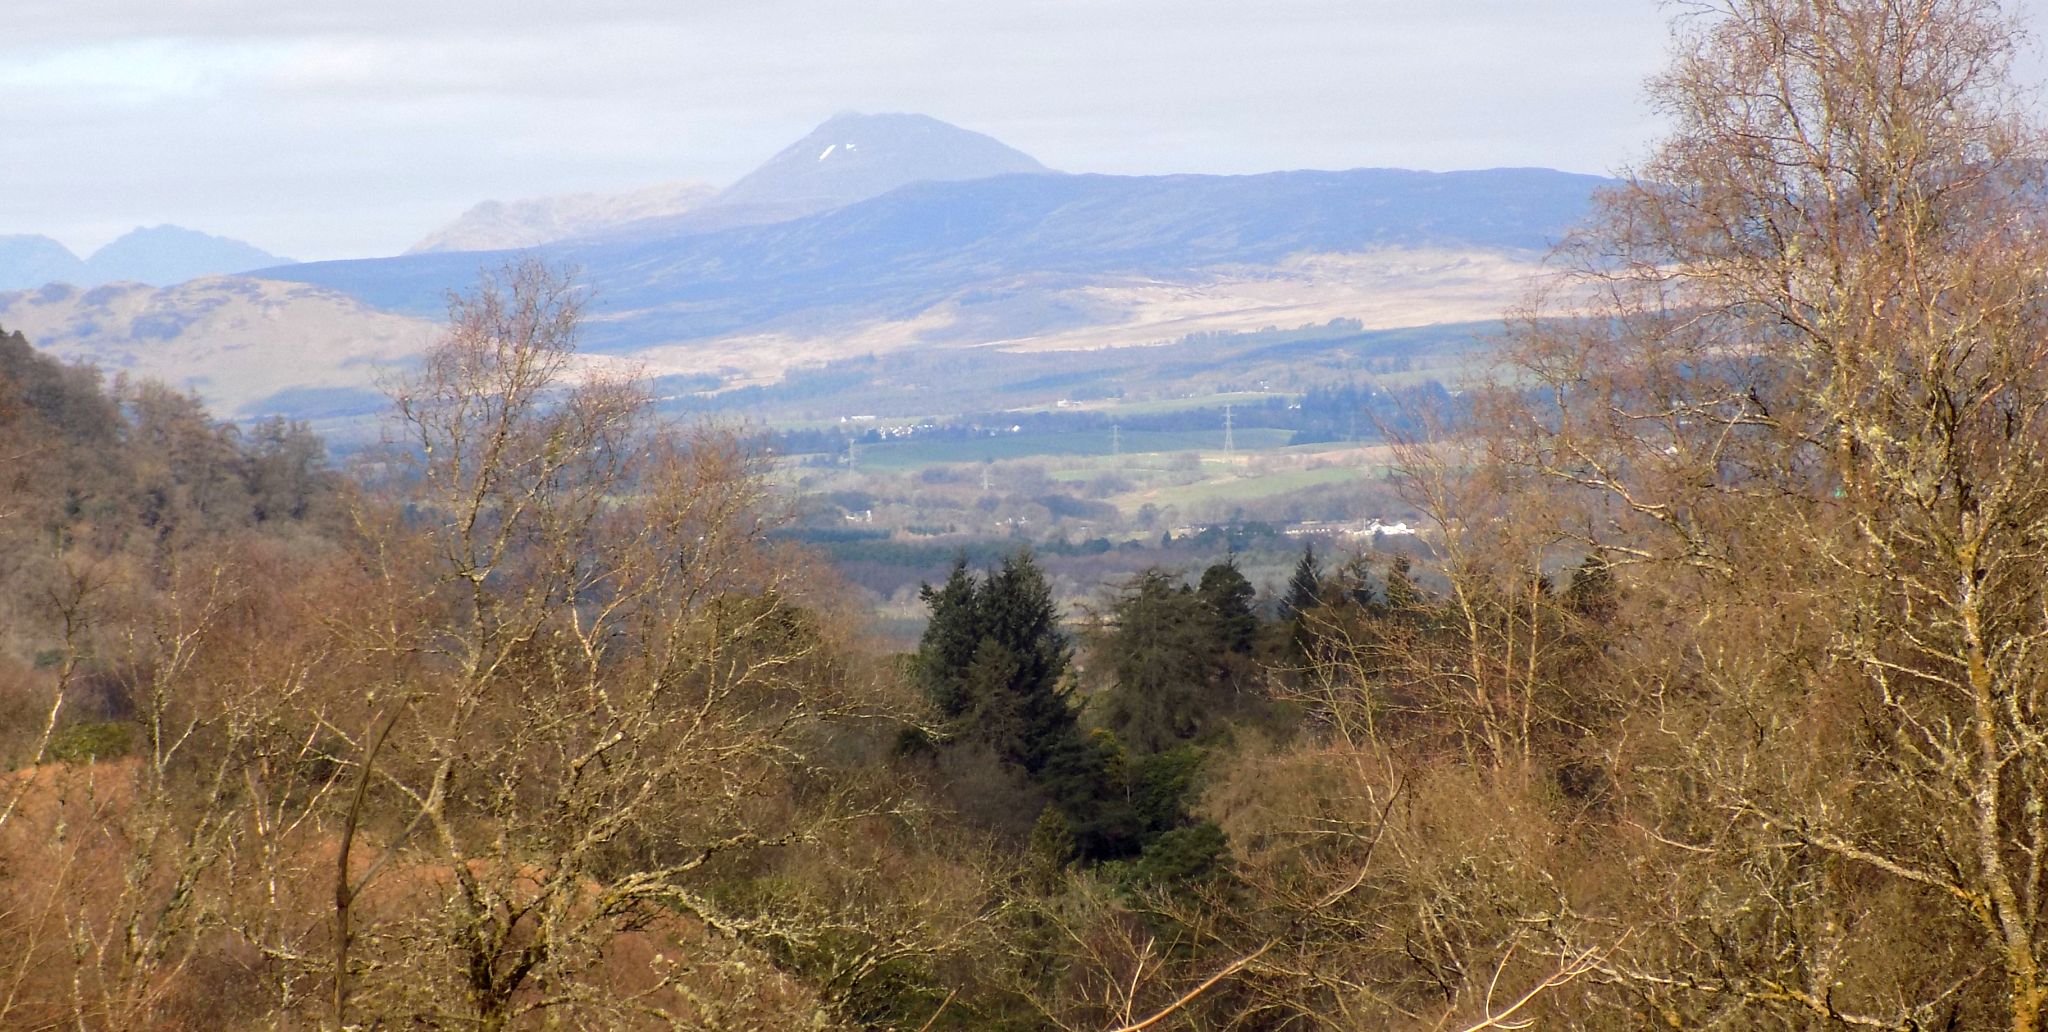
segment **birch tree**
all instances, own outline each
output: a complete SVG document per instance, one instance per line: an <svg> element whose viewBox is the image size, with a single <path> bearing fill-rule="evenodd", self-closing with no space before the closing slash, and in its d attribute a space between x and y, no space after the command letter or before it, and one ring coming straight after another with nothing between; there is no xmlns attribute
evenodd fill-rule
<svg viewBox="0 0 2048 1032"><path fill-rule="evenodd" d="M1608 964L1631 1006L1668 1023L1792 1027L2043 1027L2048 873L2048 606L2048 312L2043 309L2042 141L2009 77L2018 34L2010 16L1989 0L1719 0L1681 5L1676 58L1651 91L1675 131L1564 253L1571 272L1518 332L1515 355L1548 396L1510 419L1509 461L1579 491L1579 514L1564 523L1638 595L1632 681L1643 719L1612 761L1638 772L1630 785L1645 880L1637 950Z"/></svg>

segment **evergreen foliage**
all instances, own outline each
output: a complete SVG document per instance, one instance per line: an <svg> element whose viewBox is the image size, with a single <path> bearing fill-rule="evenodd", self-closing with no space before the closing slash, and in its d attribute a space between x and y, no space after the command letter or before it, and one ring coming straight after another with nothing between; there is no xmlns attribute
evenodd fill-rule
<svg viewBox="0 0 2048 1032"><path fill-rule="evenodd" d="M1229 854L1228 840L1221 828L1212 821L1205 820L1165 832L1149 845L1131 869L1134 880L1154 886L1168 886L1209 880L1224 870Z"/></svg>
<svg viewBox="0 0 2048 1032"><path fill-rule="evenodd" d="M912 665L914 676L942 718L954 724L947 730L985 738L1036 772L1058 740L1071 734L1076 724L1059 688L1073 654L1043 573L1027 550L1005 559L997 570L977 579L962 559L956 561L946 582L937 588L927 585L920 591L931 615Z"/></svg>
<svg viewBox="0 0 2048 1032"><path fill-rule="evenodd" d="M1157 568L1139 574L1117 601L1110 614L1111 628L1101 651L1109 666L1111 682L1104 694L1104 723L1127 747L1147 754L1197 737L1214 705L1210 697L1220 680L1221 642L1216 614L1202 597Z"/></svg>
<svg viewBox="0 0 2048 1032"><path fill-rule="evenodd" d="M921 644L912 661L913 678L942 718L955 721L967 712L971 703L964 680L984 635L979 589L964 556L956 559L945 583L937 588L925 584L919 594L931 613Z"/></svg>
<svg viewBox="0 0 2048 1032"><path fill-rule="evenodd" d="M1073 652L1042 572L1027 551L978 576L957 560L944 583L921 591L932 616L909 669L943 723L941 747L983 746L1045 795L1074 856L1089 861L1136 857L1162 834L1186 826L1204 751L1189 744L1209 733L1228 712L1259 628L1250 606L1255 592L1231 561L1207 569L1199 591L1156 569L1138 576L1114 605L1107 634L1097 644L1098 667L1109 679L1100 697L1101 730L1085 734L1063 687ZM1051 835L1046 815L1033 836Z"/></svg>
<svg viewBox="0 0 2048 1032"><path fill-rule="evenodd" d="M1241 655L1249 655L1253 652L1257 637L1258 621L1252 609L1256 594L1255 589L1242 573L1233 554L1203 571L1197 591L1215 620L1218 640L1226 652Z"/></svg>
<svg viewBox="0 0 2048 1032"><path fill-rule="evenodd" d="M1297 620L1302 613L1320 604L1322 591L1322 574L1312 541L1305 544L1303 553L1290 578L1287 591L1281 602L1281 616L1283 620Z"/></svg>
<svg viewBox="0 0 2048 1032"><path fill-rule="evenodd" d="M1061 685L1073 656L1071 643L1061 627L1049 584L1028 550L1004 559L996 569L976 578L963 559L956 561L945 584L920 592L932 615L911 666L915 678L941 719L944 743L984 746L1003 762L1024 773L1061 813L1084 856L1095 857L1126 853L1124 828L1128 823L1116 800L1116 745L1083 735Z"/></svg>
<svg viewBox="0 0 2048 1032"><path fill-rule="evenodd" d="M1027 770L1037 774L1055 750L1078 732L1074 716L1060 689L1073 653L1070 640L1059 624L1058 609L1043 573L1027 549L1003 561L999 569L987 578L980 602L987 636L977 654L993 642L1013 665L1006 682L984 684L989 694L1001 693L1001 698L988 700L991 708L1015 719L1014 736L1002 745L1012 750Z"/></svg>

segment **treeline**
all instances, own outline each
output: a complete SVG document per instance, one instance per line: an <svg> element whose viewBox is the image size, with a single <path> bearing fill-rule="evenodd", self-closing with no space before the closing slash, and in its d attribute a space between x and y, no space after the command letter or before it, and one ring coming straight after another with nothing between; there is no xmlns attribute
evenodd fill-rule
<svg viewBox="0 0 2048 1032"><path fill-rule="evenodd" d="M323 441L303 424L272 418L245 429L213 420L195 397L155 383L119 380L108 390L93 369L64 365L37 353L21 334L0 333L0 648L32 651L47 663L62 650L52 644L58 614L87 604L86 597L121 593L165 554L187 542L261 532L272 537L327 533L341 516L341 479L327 466Z"/></svg>

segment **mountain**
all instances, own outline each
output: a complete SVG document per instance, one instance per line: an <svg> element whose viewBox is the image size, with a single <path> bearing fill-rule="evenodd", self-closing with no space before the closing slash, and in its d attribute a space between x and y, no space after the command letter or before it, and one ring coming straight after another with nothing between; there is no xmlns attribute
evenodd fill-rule
<svg viewBox="0 0 2048 1032"><path fill-rule="evenodd" d="M590 363L628 362L679 392L773 383L790 373L861 355L1052 354L1134 347L1275 328L1356 324L1359 332L1492 320L1525 292L1543 251L1583 218L1606 179L1541 169L1296 171L1240 176L1062 175L995 141L919 115L838 116L695 210L620 223L532 247L594 289L581 338ZM389 258L281 266L162 292L0 298L0 318L38 326L72 356L172 376L227 410L342 413L360 403L371 363L414 355L453 291L474 285L478 268L511 259L515 252L432 250ZM559 233L579 219L612 220L635 204L614 196L581 206L551 201L481 208L422 247L472 246L505 231ZM349 358L349 324L372 346L362 358Z"/></svg>
<svg viewBox="0 0 2048 1032"><path fill-rule="evenodd" d="M709 207L725 213L727 219L740 212L759 214L759 221L776 221L824 211L872 198L915 182L974 180L1009 174L1050 172L1037 160L996 140L923 115L842 113L833 117L718 194Z"/></svg>
<svg viewBox="0 0 2048 1032"><path fill-rule="evenodd" d="M717 192L714 186L697 182L672 182L621 193L588 193L524 199L510 202L486 201L471 208L455 221L434 231L408 250L407 254L519 249L584 236L632 222L677 215L700 208Z"/></svg>
<svg viewBox="0 0 2048 1032"><path fill-rule="evenodd" d="M51 282L79 282L87 276L85 264L59 242L46 236L34 235L0 236L0 290L12 290L38 286Z"/></svg>
<svg viewBox="0 0 2048 1032"><path fill-rule="evenodd" d="M835 210L785 222L650 239L595 240L546 250L548 257L579 268L602 299L585 341L593 348L623 353L658 344L774 329L789 319L819 323L912 316L956 295L1025 277L1071 285L1102 277L1182 278L1214 268L1273 265L1291 256L1411 248L1541 251L1581 218L1604 179L1539 169L1506 169L1445 173L1363 168L1345 172L1285 172L1246 176L1008 175L963 182L921 182ZM446 292L474 279L477 256L420 255L388 259L316 263L260 272L264 277L310 283L346 293L376 307L429 316L442 309Z"/></svg>
<svg viewBox="0 0 2048 1032"><path fill-rule="evenodd" d="M37 235L0 236L0 290L20 290L56 283L85 287L123 281L166 286L206 276L229 274L290 263L286 259L239 241L169 225L138 228L113 241L82 261L56 240Z"/></svg>
<svg viewBox="0 0 2048 1032"><path fill-rule="evenodd" d="M915 182L969 180L1016 173L1049 173L1037 160L992 138L923 115L842 113L828 120L722 191L693 181L662 184L630 192L567 195L508 202L484 201L414 245L405 254L512 250L597 237L618 241L662 239L786 221L865 200Z"/></svg>
<svg viewBox="0 0 2048 1032"><path fill-rule="evenodd" d="M129 281L165 287L206 276L228 274L287 264L291 261L243 242L170 225L135 229L96 251L86 263L86 285Z"/></svg>

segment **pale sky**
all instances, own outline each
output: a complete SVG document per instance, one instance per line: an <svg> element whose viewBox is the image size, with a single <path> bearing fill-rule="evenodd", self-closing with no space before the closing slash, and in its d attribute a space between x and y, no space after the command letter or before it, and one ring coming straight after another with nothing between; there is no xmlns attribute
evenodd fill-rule
<svg viewBox="0 0 2048 1032"><path fill-rule="evenodd" d="M1437 169L1533 165L1604 174L1641 159L1658 130L1640 85L1664 60L1666 11L1652 0L575 0L7 0L0 24L0 233L45 233L84 253L135 225L168 222L234 237L301 260L394 254L476 202L695 179L726 184L839 110L922 112L991 135L1061 170L1140 174L1386 166Z"/></svg>

